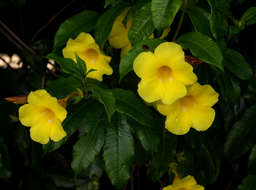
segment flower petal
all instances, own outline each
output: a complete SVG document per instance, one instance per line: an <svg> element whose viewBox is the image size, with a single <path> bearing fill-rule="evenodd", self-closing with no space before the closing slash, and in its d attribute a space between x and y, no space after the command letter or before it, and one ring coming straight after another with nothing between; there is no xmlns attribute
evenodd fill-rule
<svg viewBox="0 0 256 190"><path fill-rule="evenodd" d="M174 62L178 60L184 60L184 53L181 46L173 42L163 42L165 43L161 43L155 50L154 53L157 58L160 58L168 60L171 62Z"/></svg>
<svg viewBox="0 0 256 190"><path fill-rule="evenodd" d="M177 61L175 65L174 63L171 67L173 70L173 77L174 79L179 81L186 85L189 85L195 83L197 81L197 77L193 72L193 67L189 64L184 61Z"/></svg>
<svg viewBox="0 0 256 190"><path fill-rule="evenodd" d="M129 52L132 47L131 43L129 41L129 44L123 47L122 47L120 56L122 59L123 56Z"/></svg>
<svg viewBox="0 0 256 190"><path fill-rule="evenodd" d="M162 85L159 80L155 77L155 78L145 80L147 79L142 79L138 85L138 93L146 102L151 103L155 101L160 100L162 97L163 92Z"/></svg>
<svg viewBox="0 0 256 190"><path fill-rule="evenodd" d="M177 101L170 105L164 104L160 101L156 103L156 108L162 115L166 115L166 116L173 113L177 110L178 110L179 103Z"/></svg>
<svg viewBox="0 0 256 190"><path fill-rule="evenodd" d="M35 105L26 104L24 105L19 108L19 119L22 124L23 125L28 127L32 127L30 126L35 125L40 118L40 109L39 107Z"/></svg>
<svg viewBox="0 0 256 190"><path fill-rule="evenodd" d="M157 63L157 62L156 58L152 52L142 52L144 53L140 53L135 59L133 65L134 72L141 78L143 79L146 78L150 78L156 75L157 71L157 70L159 66Z"/></svg>
<svg viewBox="0 0 256 190"><path fill-rule="evenodd" d="M49 142L50 130L51 129L50 125L44 122L38 122L38 123L30 128L30 135L32 140L42 144L47 144Z"/></svg>
<svg viewBox="0 0 256 190"><path fill-rule="evenodd" d="M200 105L211 107L218 101L218 98L219 94L209 85L200 85L199 83L195 83L195 84L188 88L188 94L193 96Z"/></svg>
<svg viewBox="0 0 256 190"><path fill-rule="evenodd" d="M176 135L183 135L187 133L189 131L192 124L189 114L186 113L188 112L183 112L179 109L174 112L169 114L166 119L165 126L166 129L172 133Z"/></svg>
<svg viewBox="0 0 256 190"><path fill-rule="evenodd" d="M165 104L171 104L180 98L181 98L185 96L187 92L186 88L183 84L178 81L174 80L170 81L169 83L169 81L164 83L164 93L162 98L162 102Z"/></svg>
<svg viewBox="0 0 256 190"><path fill-rule="evenodd" d="M51 126L50 138L55 142L57 142L61 140L61 139L67 135L62 126L60 121L57 120L55 124Z"/></svg>
<svg viewBox="0 0 256 190"><path fill-rule="evenodd" d="M197 130L200 131L204 131L208 129L212 124L214 120L215 116L215 110L209 107L199 106L194 107L196 108L190 109L190 115L192 122L192 127Z"/></svg>

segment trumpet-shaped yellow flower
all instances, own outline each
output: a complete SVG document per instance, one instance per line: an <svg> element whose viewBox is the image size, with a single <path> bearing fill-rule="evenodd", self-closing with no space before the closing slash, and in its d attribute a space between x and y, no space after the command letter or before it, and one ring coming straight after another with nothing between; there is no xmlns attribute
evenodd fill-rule
<svg viewBox="0 0 256 190"><path fill-rule="evenodd" d="M163 188L163 190L204 190L204 187L200 185L199 186L193 176L191 176L189 175L182 179L176 179L173 183L173 184Z"/></svg>
<svg viewBox="0 0 256 190"><path fill-rule="evenodd" d="M55 142L59 141L66 136L66 132L63 129L62 124L61 126L62 121L66 118L67 112L62 106L58 104L57 98L51 96L47 91L42 89L32 92L28 96L28 104L23 105L19 109L19 119L21 123L25 126L30 127L30 133L31 139L37 142L42 144L46 144L49 142L49 138Z"/></svg>
<svg viewBox="0 0 256 190"><path fill-rule="evenodd" d="M81 59L85 61L87 69L87 71L93 69L96 71L90 72L87 76L88 78L92 78L97 80L102 81L102 76L105 74L110 76L113 72L112 68L110 67L109 62L111 61L111 57L107 56L102 53L101 52L99 47L95 42L94 38L88 33L80 33L75 40L71 39L69 39L66 46L63 50L63 56L66 58L70 58L76 61L75 53L76 54L81 58Z"/></svg>
<svg viewBox="0 0 256 190"><path fill-rule="evenodd" d="M165 105L161 103L157 103L156 106L160 113L167 116L165 124L166 129L172 133L178 135L184 135L189 131L191 127L199 131L204 131L208 129L212 124L214 120L215 116L215 111L212 107L218 100L218 93L214 91L214 89L209 85L201 85L198 83L196 83L189 87L188 86L187 95L182 98L177 100L177 101L170 105Z"/></svg>
<svg viewBox="0 0 256 190"><path fill-rule="evenodd" d="M146 102L150 103L161 100L165 104L171 104L178 99L183 97L187 94L186 85L190 85L196 82L197 76L193 72L193 67L185 61L184 53L180 45L172 42L164 42L155 49L154 53L150 52L145 52L141 53L135 58L133 66L135 73L142 79L138 85L138 93Z"/></svg>
<svg viewBox="0 0 256 190"><path fill-rule="evenodd" d="M110 44L113 48L120 49L121 49L121 57L123 57L132 47L130 42L128 38L128 33L130 28L132 24L132 20L130 18L124 26L123 21L129 10L129 8L126 8L116 19L114 22L111 33L110 34L108 40Z"/></svg>

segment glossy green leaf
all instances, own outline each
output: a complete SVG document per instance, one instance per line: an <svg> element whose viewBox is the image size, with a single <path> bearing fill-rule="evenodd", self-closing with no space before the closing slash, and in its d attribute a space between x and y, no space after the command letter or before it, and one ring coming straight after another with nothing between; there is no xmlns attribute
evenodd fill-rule
<svg viewBox="0 0 256 190"><path fill-rule="evenodd" d="M248 8L242 16L241 18L241 22L242 22L246 25L251 25L256 23L256 7L252 7Z"/></svg>
<svg viewBox="0 0 256 190"><path fill-rule="evenodd" d="M152 0L151 4L152 18L154 25L158 30L162 30L169 27L172 23L176 15L181 7L183 3L183 1L181 0Z"/></svg>
<svg viewBox="0 0 256 190"><path fill-rule="evenodd" d="M243 80L247 80L251 78L253 74L252 70L250 66L245 59L240 53L236 51L231 49L227 49L224 53L224 62L223 62L225 67L236 76L241 79Z"/></svg>
<svg viewBox="0 0 256 190"><path fill-rule="evenodd" d="M132 135L128 124L125 117L118 114L115 114L112 119L112 122L107 124L107 133L105 137L105 142L103 156L105 162L105 166L107 174L111 181L114 186L118 189L122 188L123 185L127 183L130 177L130 170L132 159L134 155L134 144Z"/></svg>
<svg viewBox="0 0 256 190"><path fill-rule="evenodd" d="M87 136L82 136L76 143L73 148L73 159L71 165L72 168L76 174L77 175L88 168L89 165L94 161L95 157L100 151L104 143L104 130L103 126L101 122L99 122L99 124L92 127L86 135Z"/></svg>
<svg viewBox="0 0 256 190"><path fill-rule="evenodd" d="M211 31L215 39L220 39L224 38L228 31L228 24L226 18L223 13L218 10L216 6L216 1L214 0L208 0L208 2L211 7L211 12L210 23Z"/></svg>
<svg viewBox="0 0 256 190"><path fill-rule="evenodd" d="M91 101L82 101L77 104L69 106L67 112L68 110L68 114L67 117L64 121L63 123L63 127L67 134L66 138L65 136L61 141L55 143L53 142L52 141L45 145L43 145L44 154L56 150L64 144L65 144L68 139L72 135L81 127L86 128L89 132L89 129L97 125L98 125L98 123L102 117L103 113L104 110L102 105L95 101L89 100Z"/></svg>
<svg viewBox="0 0 256 190"><path fill-rule="evenodd" d="M116 110L120 113L127 115L141 124L144 125L151 127L153 125L157 125L159 120L157 118L151 109L143 103L143 101L133 92L128 90L120 89L116 89L112 90L114 96L116 100Z"/></svg>
<svg viewBox="0 0 256 190"><path fill-rule="evenodd" d="M177 39L177 43L180 43L184 49L189 49L193 55L201 60L222 70L223 70L223 67L222 62L223 58L222 53L215 41L213 40L209 37L205 35L198 32L192 32L184 34Z"/></svg>
<svg viewBox="0 0 256 190"><path fill-rule="evenodd" d="M133 62L135 58L136 58L138 54L144 51L148 51L148 50L152 51L161 43L165 41L161 39L148 39L143 41L142 41L135 45L121 60L119 67L120 80L122 80L129 72L133 70Z"/></svg>
<svg viewBox="0 0 256 190"><path fill-rule="evenodd" d="M152 4L148 3L147 4L141 7L138 11L136 15L134 15L132 25L128 33L128 37L133 46L134 45L139 42L143 40L148 39L149 37L153 32L155 28L153 24L151 12L151 5Z"/></svg>
<svg viewBox="0 0 256 190"><path fill-rule="evenodd" d="M158 145L160 141L161 127L157 126L153 126L151 127L144 125L142 125L134 120L130 119L129 118L128 122L130 126L136 133L136 134L142 145L145 150L155 152L157 151Z"/></svg>
<svg viewBox="0 0 256 190"><path fill-rule="evenodd" d="M110 121L112 116L116 110L115 105L115 98L111 91L112 90L102 88L96 85L93 85L91 89L93 93L93 96L97 98L104 106L108 117L109 122Z"/></svg>
<svg viewBox="0 0 256 190"><path fill-rule="evenodd" d="M199 32L206 35L210 36L210 26L209 21L210 17L210 13L208 12L204 9L197 6L191 6L186 9L186 13L187 13L195 29L195 31Z"/></svg>
<svg viewBox="0 0 256 190"><path fill-rule="evenodd" d="M58 49L63 47L66 43L69 38L76 38L79 33L83 32L87 32L91 31L94 27L96 22L99 15L97 12L93 11L86 10L73 16L62 23L59 28L54 38L54 49Z"/></svg>
<svg viewBox="0 0 256 190"><path fill-rule="evenodd" d="M124 10L127 6L125 3L120 3L110 8L100 16L96 24L96 26L94 22L95 28L95 40L100 47L102 48L107 40L109 35L111 32L113 24L115 20Z"/></svg>
<svg viewBox="0 0 256 190"><path fill-rule="evenodd" d="M242 183L238 186L237 190L255 190L256 184L256 175L249 175L243 179Z"/></svg>
<svg viewBox="0 0 256 190"><path fill-rule="evenodd" d="M247 110L244 114L239 121L236 122L231 130L228 135L224 146L224 151L225 155L228 160L233 161L237 159L250 150L256 142L255 136L256 132L256 128L254 127L256 120L256 105L255 105L251 107L247 109Z"/></svg>

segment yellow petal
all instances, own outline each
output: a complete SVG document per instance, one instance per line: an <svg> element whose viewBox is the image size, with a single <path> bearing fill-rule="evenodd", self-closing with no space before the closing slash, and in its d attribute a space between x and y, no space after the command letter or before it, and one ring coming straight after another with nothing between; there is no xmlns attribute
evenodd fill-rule
<svg viewBox="0 0 256 190"><path fill-rule="evenodd" d="M192 187L191 185L191 190L204 190L204 187L200 185L193 185Z"/></svg>
<svg viewBox="0 0 256 190"><path fill-rule="evenodd" d="M53 111L56 117L61 121L62 121L66 118L67 112L62 106L58 104L57 98L51 96L46 90L42 89L40 90L32 91L28 96L28 102L29 104L38 106L45 107Z"/></svg>
<svg viewBox="0 0 256 190"><path fill-rule="evenodd" d="M177 44L173 42L163 42L165 43L161 43L155 50L154 53L156 57L161 58L167 60L171 62L174 62L181 59L184 59L184 53L180 45Z"/></svg>
<svg viewBox="0 0 256 190"><path fill-rule="evenodd" d="M141 80L139 84L138 85L138 93L146 102L151 103L158 100L162 98L163 90L162 91L162 86L157 78L153 78L151 79L147 79Z"/></svg>
<svg viewBox="0 0 256 190"><path fill-rule="evenodd" d="M112 46L114 48L118 49L122 48L126 46L130 43L128 38L128 34L126 30L124 28L122 32L122 30L119 31L120 33L116 35L110 36L108 39L110 46Z"/></svg>
<svg viewBox="0 0 256 190"><path fill-rule="evenodd" d="M157 61L153 53L151 52L142 52L144 53L140 53L135 59L133 65L134 72L141 78L150 78L157 74L157 70L159 66L157 63Z"/></svg>
<svg viewBox="0 0 256 190"><path fill-rule="evenodd" d="M197 184L195 179L193 178L195 177L188 175L190 176L187 176L184 178L178 181L174 185L175 188L180 189L182 188L192 190L191 187Z"/></svg>
<svg viewBox="0 0 256 190"><path fill-rule="evenodd" d="M30 128L30 135L32 140L42 144L47 144L49 142L50 130L50 125L44 122L38 122L38 123Z"/></svg>
<svg viewBox="0 0 256 190"><path fill-rule="evenodd" d="M197 106L190 110L190 115L192 122L192 127L197 130L200 131L204 131L208 129L212 124L214 120L215 116L215 110L209 107Z"/></svg>
<svg viewBox="0 0 256 190"><path fill-rule="evenodd" d="M178 107L179 105L178 101L177 101L170 105L164 104L160 101L156 103L156 107L157 109L161 114L166 116L170 114L175 113L175 111L179 109Z"/></svg>
<svg viewBox="0 0 256 190"><path fill-rule="evenodd" d="M176 190L175 187L174 189L172 185L170 185L165 187L164 186L163 190Z"/></svg>
<svg viewBox="0 0 256 190"><path fill-rule="evenodd" d="M200 105L211 107L218 101L218 98L219 94L209 85L200 85L199 83L195 83L195 84L188 88L188 94L193 96Z"/></svg>
<svg viewBox="0 0 256 190"><path fill-rule="evenodd" d="M19 108L19 119L22 124L23 125L28 127L32 127L30 126L35 125L40 118L40 109L39 107L35 105L26 104L24 105Z"/></svg>
<svg viewBox="0 0 256 190"><path fill-rule="evenodd" d="M62 138L66 136L66 132L64 131L60 121L57 120L55 124L51 126L50 138L55 142L57 142L61 140Z"/></svg>
<svg viewBox="0 0 256 190"><path fill-rule="evenodd" d="M178 61L174 63L176 64L172 64L171 68L173 69L173 77L174 79L179 81L186 85L189 85L195 83L197 81L197 77L193 72L193 67L189 64L184 61Z"/></svg>
<svg viewBox="0 0 256 190"><path fill-rule="evenodd" d="M165 104L171 104L176 101L176 100L185 96L187 92L187 91L184 85L178 81L174 80L170 81L169 83L169 81L164 83L164 93L162 98L162 102Z"/></svg>
<svg viewBox="0 0 256 190"><path fill-rule="evenodd" d="M190 129L192 123L190 118L188 113L187 112L183 112L179 109L174 112L169 114L166 119L165 126L166 129L172 133L176 135L183 135L187 133Z"/></svg>

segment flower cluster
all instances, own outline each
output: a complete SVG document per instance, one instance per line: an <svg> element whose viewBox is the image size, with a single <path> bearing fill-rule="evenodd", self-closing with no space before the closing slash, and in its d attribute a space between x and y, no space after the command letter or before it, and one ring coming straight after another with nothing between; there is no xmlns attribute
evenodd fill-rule
<svg viewBox="0 0 256 190"><path fill-rule="evenodd" d="M145 101L149 103L153 103L159 112L168 117L166 118L165 127L172 133L178 135L183 135L187 133L191 127L199 131L206 131L212 124L215 117L215 111L211 108L218 100L218 95L210 85L201 85L195 81L197 81L197 77L193 72L193 67L185 61L184 53L180 45L172 42L164 42L154 49L154 53L150 52L144 52L138 55L134 61L133 67L134 71L141 80L138 85L138 93L143 99Z"/></svg>

